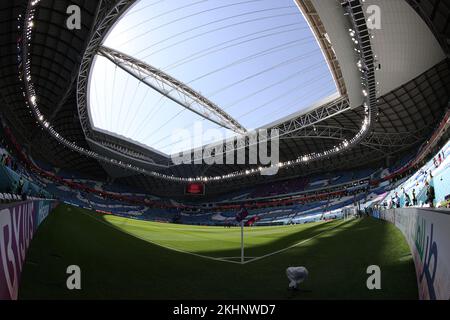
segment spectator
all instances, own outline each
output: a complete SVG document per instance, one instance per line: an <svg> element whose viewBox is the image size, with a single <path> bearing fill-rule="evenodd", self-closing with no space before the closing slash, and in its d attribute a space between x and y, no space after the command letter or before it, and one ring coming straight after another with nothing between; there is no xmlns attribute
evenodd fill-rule
<svg viewBox="0 0 450 320"><path fill-rule="evenodd" d="M405 203L404 205L405 207L409 207L411 204L411 200L409 195L407 195L409 194L404 191L406 190L403 190L404 194Z"/></svg>
<svg viewBox="0 0 450 320"><path fill-rule="evenodd" d="M394 207L396 208L400 208L400 199L397 192L395 193L394 202Z"/></svg>
<svg viewBox="0 0 450 320"><path fill-rule="evenodd" d="M22 195L23 191L24 184L25 182L22 176L21 176L18 183L17 188L17 194Z"/></svg>
<svg viewBox="0 0 450 320"><path fill-rule="evenodd" d="M7 155L5 160L5 164L7 167L11 167L11 161L12 161L10 156L8 155Z"/></svg>
<svg viewBox="0 0 450 320"><path fill-rule="evenodd" d="M415 190L414 188L412 191L412 198L413 206L417 206L417 200Z"/></svg>
<svg viewBox="0 0 450 320"><path fill-rule="evenodd" d="M427 203L432 209L434 207L435 191L433 186L428 182L425 183L425 184L427 188L427 193L426 191L427 199Z"/></svg>

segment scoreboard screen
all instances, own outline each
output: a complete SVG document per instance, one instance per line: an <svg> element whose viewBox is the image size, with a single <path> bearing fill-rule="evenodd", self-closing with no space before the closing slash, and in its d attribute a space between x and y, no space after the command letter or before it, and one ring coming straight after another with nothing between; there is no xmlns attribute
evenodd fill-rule
<svg viewBox="0 0 450 320"><path fill-rule="evenodd" d="M200 183L190 183L186 185L185 190L185 194L188 195L204 195L205 193L205 188L204 184Z"/></svg>

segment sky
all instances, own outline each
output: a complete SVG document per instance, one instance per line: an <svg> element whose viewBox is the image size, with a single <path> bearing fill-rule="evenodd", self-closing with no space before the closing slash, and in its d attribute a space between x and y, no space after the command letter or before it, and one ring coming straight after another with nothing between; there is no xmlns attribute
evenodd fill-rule
<svg viewBox="0 0 450 320"><path fill-rule="evenodd" d="M141 0L134 5L113 28L105 40L104 45L127 54L163 71L186 84L219 106L248 130L255 129L307 108L318 101L337 92L333 78L313 34L293 0ZM91 118L94 126L138 142L169 155L213 142L235 134L175 103L130 75L105 58L97 56L92 71L89 87L89 103Z"/></svg>

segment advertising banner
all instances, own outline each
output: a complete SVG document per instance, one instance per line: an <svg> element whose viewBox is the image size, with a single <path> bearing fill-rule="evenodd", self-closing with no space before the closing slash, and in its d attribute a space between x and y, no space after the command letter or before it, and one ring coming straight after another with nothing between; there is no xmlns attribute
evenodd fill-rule
<svg viewBox="0 0 450 320"><path fill-rule="evenodd" d="M398 208L400 209L383 210L379 217L395 224L398 229L403 233L410 247L412 255L414 260L418 285L420 299L429 300L450 300L450 211L441 210L435 210L416 208Z"/></svg>
<svg viewBox="0 0 450 320"><path fill-rule="evenodd" d="M17 204L12 204L5 207L0 207L0 300L17 300L20 277L27 250L35 232L40 223L47 217L49 213L55 206L56 202L46 201L30 201Z"/></svg>

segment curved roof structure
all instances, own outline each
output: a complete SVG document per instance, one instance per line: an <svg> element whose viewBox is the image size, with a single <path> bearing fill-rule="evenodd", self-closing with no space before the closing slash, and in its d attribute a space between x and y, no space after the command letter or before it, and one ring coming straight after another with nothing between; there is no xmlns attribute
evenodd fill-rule
<svg viewBox="0 0 450 320"><path fill-rule="evenodd" d="M192 0L183 2L135 2L132 8L125 12L106 35L90 70L87 107L92 127L136 141L169 155L188 149L200 147L209 143L206 132L229 138L235 133L242 134L307 107L311 104L335 93L336 87L319 47L308 25L293 1L250 0L229 2ZM178 143L172 141L177 131L191 131L192 139L184 139Z"/></svg>
<svg viewBox="0 0 450 320"><path fill-rule="evenodd" d="M126 1L84 1L42 0L35 7L29 53L31 78L35 86L36 98L42 116L59 135L81 148L117 159L122 163L106 163L61 143L45 129L45 123L40 123L24 98L26 80L19 72L23 60L18 50L23 40L24 17L32 1L14 0L0 3L0 14L2 54L0 68L0 92L1 116L33 159L46 161L59 168L71 169L99 179L114 177L125 183L140 186L153 193L180 194L183 188L182 184L127 170L123 164L133 163L168 176L183 176L187 177L224 175L256 167L249 165L173 165L165 156L140 145L99 132L92 136L86 135L83 129L83 117L79 112L79 77L85 55L92 46L92 41L102 28L105 34L118 16L111 17L107 26L100 26L99 22L116 10L124 13L131 3ZM374 78L378 81L377 106L378 117L374 121L368 134L352 148L310 163L282 168L276 176L249 175L237 178L235 184L212 182L208 187L209 192L224 192L235 187L305 174L320 170L349 169L357 165L377 165L410 149L427 138L448 107L450 87L448 39L449 6L447 1L439 1L434 8L431 2L398 0L380 1L381 8L389 10L390 15L386 17L386 28L374 31L370 47L379 59ZM349 23L344 10L337 2L328 7L320 5L318 0L296 0L315 32L327 58L331 70L346 94L341 98L295 115L273 125L285 130L280 143L280 161L290 161L303 154L312 154L334 149L338 143L352 139L359 131L365 116L364 106L354 101L362 98L354 76L358 70L356 64L348 59L348 53L342 38L346 33L347 41L349 25L343 25L342 21ZM77 3L83 17L81 30L68 30L66 26L67 6ZM430 40L429 51L418 50L418 44L407 40L416 34ZM400 45L408 41L407 51L402 52L387 45L394 43ZM395 59L402 59L401 70L395 70ZM400 20L405 29L394 26ZM335 18L328 17L327 13L334 13Z"/></svg>

